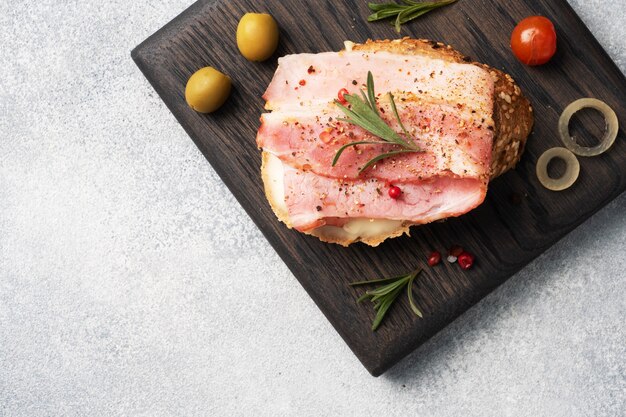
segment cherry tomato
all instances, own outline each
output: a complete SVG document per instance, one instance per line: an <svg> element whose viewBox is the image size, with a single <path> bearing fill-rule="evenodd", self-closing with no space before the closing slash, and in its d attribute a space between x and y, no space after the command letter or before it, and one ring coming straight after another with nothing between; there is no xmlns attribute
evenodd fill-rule
<svg viewBox="0 0 626 417"><path fill-rule="evenodd" d="M557 35L553 23L545 17L541 16L531 16L521 21L515 28L511 37L511 47L516 57L523 63L530 66L542 65L548 62L555 54L557 47Z"/></svg>

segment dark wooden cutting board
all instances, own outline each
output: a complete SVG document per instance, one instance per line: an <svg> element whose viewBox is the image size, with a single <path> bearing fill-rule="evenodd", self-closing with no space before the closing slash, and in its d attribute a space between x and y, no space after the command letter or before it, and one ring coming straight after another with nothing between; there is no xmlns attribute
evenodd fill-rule
<svg viewBox="0 0 626 417"><path fill-rule="evenodd" d="M361 244L346 248L324 243L290 230L278 222L266 201L259 172L260 156L254 141L264 103L261 96L276 70L276 57L292 53L341 50L344 40L386 39L398 36L388 23L368 23L366 1L236 0L197 2L131 52L133 59L234 195L362 363L374 376L384 372L626 189L626 142L622 128L613 149L598 158L581 158L581 178L571 189L556 194L539 185L534 172L536 160L546 149L560 145L556 128L560 113L567 104L580 97L595 97L606 101L617 113L622 127L626 125L626 79L565 0L463 0L403 27L403 35L442 41L481 62L503 69L515 78L535 108L536 124L525 154L518 168L493 182L483 206L460 218L412 229L412 236L391 240L374 249ZM369 303L354 303L363 290L348 287L350 281L396 275L425 265L425 256L433 249L444 251L453 244L459 244L475 254L478 262L470 272L464 272L455 264L444 263L422 275L416 288L416 298L426 317L418 319L410 312L404 296L390 311L381 328L375 333L370 330L374 311ZM559 35L559 52L550 64L537 68L526 67L517 62L509 50L509 36L516 22L535 13L551 17ZM235 36L238 19L247 11L269 11L281 26L281 44L275 57L264 64L249 63L237 51ZM191 110L184 101L184 88L189 75L208 64L232 76L235 88L227 104L216 115L201 115ZM586 111L572 129L588 136L605 128L601 119Z"/></svg>

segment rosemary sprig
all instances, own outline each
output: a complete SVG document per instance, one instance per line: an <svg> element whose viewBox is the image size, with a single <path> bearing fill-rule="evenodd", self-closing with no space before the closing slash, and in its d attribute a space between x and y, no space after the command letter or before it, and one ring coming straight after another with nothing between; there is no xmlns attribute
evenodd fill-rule
<svg viewBox="0 0 626 417"><path fill-rule="evenodd" d="M372 330L376 331L391 306L396 300L404 288L407 287L407 294L410 308L418 317L422 318L423 316L416 304L413 295L413 283L422 270L421 268L409 274L390 278L356 282L348 285L353 286L359 286L381 284L376 289L367 291L356 301L359 303L368 299L374 303L374 308L376 311L376 315L372 325Z"/></svg>
<svg viewBox="0 0 626 417"><path fill-rule="evenodd" d="M446 0L434 2L419 2L411 0L401 0L401 3L389 2L391 3L369 3L368 6L373 13L368 17L368 21L371 22L385 19L395 17L395 28L399 34L401 30L401 25L419 17L433 10L456 2L458 0Z"/></svg>
<svg viewBox="0 0 626 417"><path fill-rule="evenodd" d="M367 77L367 94L361 90L361 97L355 94L347 94L343 97L350 106L349 108L345 106L338 101L335 102L346 117L337 119L360 127L381 139L380 141L364 141L352 142L343 146L338 149L332 162L333 167L336 165L340 157L347 148L359 145L384 144L391 144L400 147L400 149L381 154L370 160L359 170L359 174L366 170L381 160L394 156L406 153L420 152L420 149L413 143L408 142L399 134L393 130L381 116L377 107L373 76L370 70ZM399 116L393 95L388 93L392 110L397 121L406 136L411 137L403 124Z"/></svg>

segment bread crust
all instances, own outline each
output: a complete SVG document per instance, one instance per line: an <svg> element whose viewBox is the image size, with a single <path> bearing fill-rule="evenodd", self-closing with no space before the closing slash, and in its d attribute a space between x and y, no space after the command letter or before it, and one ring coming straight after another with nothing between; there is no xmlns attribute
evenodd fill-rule
<svg viewBox="0 0 626 417"><path fill-rule="evenodd" d="M284 196L275 196L270 185L272 180L269 169L268 169L270 154L264 151L262 153L262 162L261 169L262 179L264 186L265 195L272 209L279 220L287 225L288 228L292 228L288 212L284 210L279 201L280 198L284 198Z"/></svg>
<svg viewBox="0 0 626 417"><path fill-rule="evenodd" d="M384 51L406 55L423 55L449 62L472 64L487 70L494 80L494 100L493 119L495 124L490 179L494 179L515 167L522 155L534 122L533 111L529 101L523 96L520 89L511 76L486 64L477 62L455 50L449 45L424 39L412 39L407 37L402 39L392 40L368 40L363 44L350 44L353 51ZM305 232L306 234L313 235L325 242L338 244L346 247L356 242L362 242L370 246L378 246L387 239L410 234L410 227L416 224L408 221L388 233L372 237L358 237L354 239L342 239L331 233L325 233L321 230ZM281 208L276 196L271 191L269 174L266 169L270 155L263 151L261 169L267 199L278 218L290 228L289 215Z"/></svg>

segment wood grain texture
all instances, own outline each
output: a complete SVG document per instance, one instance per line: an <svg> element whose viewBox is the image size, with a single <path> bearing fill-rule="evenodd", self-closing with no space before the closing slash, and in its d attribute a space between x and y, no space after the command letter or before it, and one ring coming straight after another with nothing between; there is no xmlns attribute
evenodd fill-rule
<svg viewBox="0 0 626 417"><path fill-rule="evenodd" d="M464 0L403 27L403 35L442 41L479 61L511 73L535 108L536 124L524 156L517 169L492 182L485 204L463 217L412 229L412 236L388 241L376 249L359 244L346 248L324 243L290 230L278 222L265 199L259 171L261 157L254 141L264 103L261 97L276 68L276 57L291 53L341 50L344 40L389 39L398 36L388 23L367 24L367 2L287 0L199 1L136 48L131 55L149 81L286 264L366 368L374 375L379 375L404 357L626 189L626 142L623 128L626 124L626 79L564 0L518 0L503 2L496 0ZM559 145L557 122L562 109L571 101L586 96L602 99L615 109L622 127L612 150L597 158L581 158L581 178L571 189L557 194L541 187L534 174L535 162L546 149ZM410 311L404 298L393 307L377 333L370 330L374 312L370 305L354 303L363 290L349 287L348 282L403 273L425 264L425 256L433 249L443 250L456 243L476 254L477 263L469 273L448 262L423 274L416 287L416 298L426 317L418 320ZM518 64L509 49L509 35L516 22L534 13L552 17L559 35L559 51L551 63L535 69ZM238 20L246 11L266 11L275 16L281 28L281 44L274 58L263 64L248 63L237 51L235 36ZM212 65L233 77L234 92L222 110L210 116L195 113L184 103L184 87L189 76L199 68ZM597 119L584 113L584 120L597 130ZM578 122L576 130L585 133Z"/></svg>

